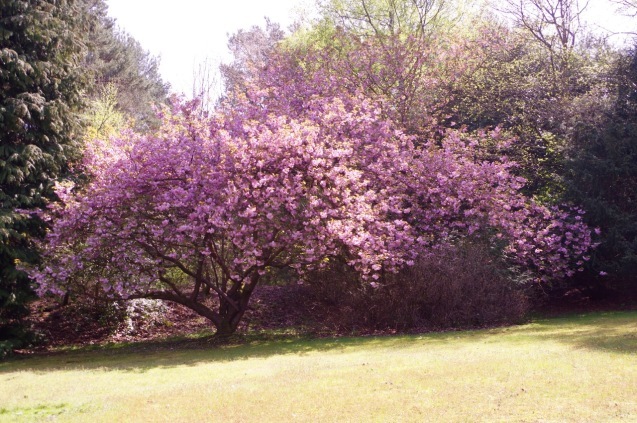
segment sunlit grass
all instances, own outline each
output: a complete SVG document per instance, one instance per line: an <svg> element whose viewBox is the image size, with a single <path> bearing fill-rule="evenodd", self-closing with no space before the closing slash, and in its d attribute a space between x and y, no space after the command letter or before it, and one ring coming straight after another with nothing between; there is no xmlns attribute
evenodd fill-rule
<svg viewBox="0 0 637 423"><path fill-rule="evenodd" d="M482 331L391 337L324 339L309 340L280 334L275 340L256 339L246 345L200 348L187 348L173 342L162 346L132 346L10 361L0 364L0 421L175 421L216 421L231 422L260 421L437 421L568 422L637 421L637 312L588 315L537 321L527 325Z"/></svg>

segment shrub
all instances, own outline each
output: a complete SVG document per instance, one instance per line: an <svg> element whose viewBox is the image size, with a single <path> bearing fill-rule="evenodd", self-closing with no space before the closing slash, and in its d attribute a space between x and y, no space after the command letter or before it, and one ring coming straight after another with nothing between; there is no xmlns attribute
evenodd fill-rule
<svg viewBox="0 0 637 423"><path fill-rule="evenodd" d="M340 321L341 325L352 328L360 327L378 329L392 328L400 330L415 328L460 328L522 322L529 308L529 302L523 289L526 285L520 275L497 259L485 242L473 240L451 248L441 249L430 255L417 260L413 266L407 267L397 274L387 274L381 283L374 286L360 284L356 273L341 264L335 264L326 270L312 273L308 280L314 294L323 300L337 306L342 313Z"/></svg>

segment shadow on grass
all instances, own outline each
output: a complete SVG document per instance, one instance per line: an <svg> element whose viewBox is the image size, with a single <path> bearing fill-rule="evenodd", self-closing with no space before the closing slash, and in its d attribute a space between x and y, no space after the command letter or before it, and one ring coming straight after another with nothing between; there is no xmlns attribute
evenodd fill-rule
<svg viewBox="0 0 637 423"><path fill-rule="evenodd" d="M637 311L623 311L619 312L602 312L571 315L555 318L537 320L534 324L521 328L519 334L522 339L530 341L534 339L541 341L551 341L566 344L578 349L585 349L609 353L628 354L637 356Z"/></svg>
<svg viewBox="0 0 637 423"><path fill-rule="evenodd" d="M200 363L226 362L288 354L301 355L314 352L343 351L354 348L375 349L408 348L415 345L457 345L477 343L486 341L530 345L547 341L563 343L579 348L619 354L637 354L637 312L613 312L609 313L596 313L538 320L528 325L472 331L435 333L412 335L324 338L316 338L286 333L269 333L238 335L222 342L212 336L204 336L193 339L186 338L125 344L115 344L54 353L14 358L0 364L0 374L18 371L42 372L99 369L109 371L145 372L152 369L195 365Z"/></svg>
<svg viewBox="0 0 637 423"><path fill-rule="evenodd" d="M225 362L290 354L301 356L311 352L343 351L354 348L377 349L405 348L414 345L414 341L437 344L458 342L458 338L475 341L483 337L492 336L485 331L452 332L415 335L314 338L302 335L269 333L237 335L222 342L213 336L205 336L195 339L178 339L98 346L69 351L64 351L11 358L4 363L0 362L0 374L17 371L41 372L96 369L138 372L145 372L152 369L195 365L200 363Z"/></svg>

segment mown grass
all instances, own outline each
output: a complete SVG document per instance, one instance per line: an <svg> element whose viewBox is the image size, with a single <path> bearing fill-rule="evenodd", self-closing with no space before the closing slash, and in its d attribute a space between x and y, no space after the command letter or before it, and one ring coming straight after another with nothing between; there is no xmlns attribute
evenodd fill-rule
<svg viewBox="0 0 637 423"><path fill-rule="evenodd" d="M282 336L271 339L255 339L246 344L202 347L202 342L185 346L177 343L137 345L11 360L0 364L0 421L105 421L221 421L225 422L274 421L315 421L568 422L637 421L637 312L601 313L535 321L526 325L488 330L407 336L326 339L304 339Z"/></svg>

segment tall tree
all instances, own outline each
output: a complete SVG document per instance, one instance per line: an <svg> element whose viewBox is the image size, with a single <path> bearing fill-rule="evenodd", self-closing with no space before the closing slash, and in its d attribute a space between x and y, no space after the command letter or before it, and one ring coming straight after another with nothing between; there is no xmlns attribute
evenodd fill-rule
<svg viewBox="0 0 637 423"><path fill-rule="evenodd" d="M601 228L602 243L592 256L590 276L608 273L607 280L622 285L627 284L634 290L637 279L637 47L618 60L614 75L608 76L617 82L613 90L607 90L605 94L613 99L608 108L600 113L587 113L577 124L572 147L569 152L568 194L589 210L587 218L590 223Z"/></svg>
<svg viewBox="0 0 637 423"><path fill-rule="evenodd" d="M88 50L83 60L83 64L92 79L88 88L88 94L94 100L100 97L108 85L115 88L117 103L117 110L134 119L136 129L144 130L158 122L152 105L166 102L170 85L163 81L159 72L159 59L151 55L132 37L117 27L115 20L108 16L106 3L102 0L82 0L85 13L93 18L88 35Z"/></svg>
<svg viewBox="0 0 637 423"><path fill-rule="evenodd" d="M588 6L590 0L504 0L505 7L504 11L513 17L516 23L527 31L550 52L551 58L555 60L553 64L556 68L565 65L569 52L573 49L582 33L582 25L581 16Z"/></svg>
<svg viewBox="0 0 637 423"><path fill-rule="evenodd" d="M233 55L233 61L228 64L220 64L220 71L226 92L230 93L238 91L245 92L248 88L249 81L253 80L260 70L266 66L269 56L274 50L277 44L284 38L284 34L279 25L267 19L265 28L254 26L248 30L240 30L228 38L228 47Z"/></svg>
<svg viewBox="0 0 637 423"><path fill-rule="evenodd" d="M319 2L322 14L336 25L360 36L372 34L382 37L393 36L400 34L416 34L424 36L438 29L444 21L449 20L453 1L446 0L324 0Z"/></svg>
<svg viewBox="0 0 637 423"><path fill-rule="evenodd" d="M56 197L53 191L54 180L67 170L77 151L78 114L84 82L79 64L85 49L85 34L90 22L77 1L69 0L62 1L48 0L27 1L6 0L0 4L0 271L0 354L20 344L20 321L28 312L26 305L32 294L29 278L17 266L22 262L30 264L37 261L38 257L33 247L33 239L44 236L45 224L35 213Z"/></svg>

